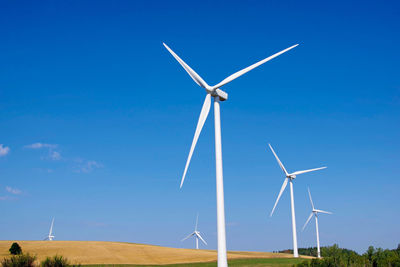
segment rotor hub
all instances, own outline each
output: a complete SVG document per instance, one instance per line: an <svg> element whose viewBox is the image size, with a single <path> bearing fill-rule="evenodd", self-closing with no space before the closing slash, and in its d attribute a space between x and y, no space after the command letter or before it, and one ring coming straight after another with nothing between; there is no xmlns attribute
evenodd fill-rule
<svg viewBox="0 0 400 267"><path fill-rule="evenodd" d="M220 101L226 101L228 98L228 94L225 92L219 89L217 89L213 91L212 90L211 95L214 97L219 97Z"/></svg>

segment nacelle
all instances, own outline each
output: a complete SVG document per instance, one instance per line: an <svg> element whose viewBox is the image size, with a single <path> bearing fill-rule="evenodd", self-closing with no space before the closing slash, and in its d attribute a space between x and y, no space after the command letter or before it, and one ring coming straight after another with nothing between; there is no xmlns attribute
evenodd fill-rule
<svg viewBox="0 0 400 267"><path fill-rule="evenodd" d="M225 92L219 89L216 89L213 93L212 95L214 96L218 96L220 99L220 101L224 101L228 99L228 94Z"/></svg>

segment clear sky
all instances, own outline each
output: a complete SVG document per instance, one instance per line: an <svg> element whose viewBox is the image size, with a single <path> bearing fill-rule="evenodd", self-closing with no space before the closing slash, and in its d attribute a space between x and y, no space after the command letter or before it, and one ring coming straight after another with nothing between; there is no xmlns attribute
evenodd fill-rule
<svg viewBox="0 0 400 267"><path fill-rule="evenodd" d="M399 179L400 119L400 3L396 1L86 1L75 1L0 1L0 179L0 240L39 240L45 237L53 215L55 240L98 240L123 241L192 248L195 240L179 241L194 229L196 212L200 213L199 228L212 250L216 248L215 170L213 110L201 134L183 189L179 190L179 184L205 93L190 78L162 45L164 41L210 84L214 84L236 71L294 44L299 46L225 86L230 98L221 105L224 173L228 249L269 251L292 248L289 191L285 192L273 217L268 217L284 178L267 144L271 143L289 171L328 165L326 170L298 176L294 185L299 247L316 246L314 222L301 232L311 207L306 194L309 185L316 207L335 213L320 217L321 245L337 244L362 252L370 245L393 249L400 241Z"/></svg>

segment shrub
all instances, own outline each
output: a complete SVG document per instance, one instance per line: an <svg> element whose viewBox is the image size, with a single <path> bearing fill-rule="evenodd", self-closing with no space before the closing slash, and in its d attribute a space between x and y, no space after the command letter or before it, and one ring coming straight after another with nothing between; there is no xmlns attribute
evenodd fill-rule
<svg viewBox="0 0 400 267"><path fill-rule="evenodd" d="M22 250L18 243L14 242L14 244L13 242L10 248L9 251L12 255L18 255L22 254Z"/></svg>
<svg viewBox="0 0 400 267"><path fill-rule="evenodd" d="M48 257L43 261L41 262L40 266L43 267L68 267L81 266L79 265L71 265L68 260L68 259L62 256L59 256L57 255L52 257Z"/></svg>
<svg viewBox="0 0 400 267"><path fill-rule="evenodd" d="M34 263L36 259L36 257L35 256L31 256L28 252L27 254L15 255L10 258L4 258L1 262L1 266L4 267L33 267L35 266Z"/></svg>

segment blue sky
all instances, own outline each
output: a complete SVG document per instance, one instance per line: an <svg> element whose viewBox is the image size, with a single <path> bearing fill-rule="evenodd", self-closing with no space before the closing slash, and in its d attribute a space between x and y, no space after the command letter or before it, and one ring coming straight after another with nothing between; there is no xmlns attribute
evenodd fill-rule
<svg viewBox="0 0 400 267"><path fill-rule="evenodd" d="M162 45L164 41L210 84L214 84L238 70L296 43L298 47L225 86L230 98L221 105L227 239L228 249L269 251L292 248L288 190L283 196L273 217L268 217L283 180L282 172L266 145L270 142L287 168L292 171L327 165L328 169L298 176L294 184L299 247L315 246L314 223L303 232L299 232L310 211L306 188L310 186L316 206L335 213L320 218L321 245L337 244L362 252L370 245L393 249L400 241L399 219L400 125L400 20L400 4L395 1L225 1L167 1L1 1L0 6L0 145L0 240L36 240L45 238L52 217L56 217L54 231L57 240L100 240L123 241L192 248L195 241L179 241L193 230L196 213L200 212L199 227L211 250L216 248L215 174L213 112L211 112L199 140L182 191L179 184L205 93L190 78Z"/></svg>

